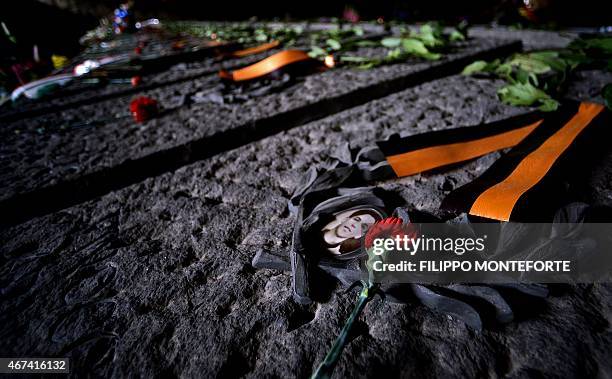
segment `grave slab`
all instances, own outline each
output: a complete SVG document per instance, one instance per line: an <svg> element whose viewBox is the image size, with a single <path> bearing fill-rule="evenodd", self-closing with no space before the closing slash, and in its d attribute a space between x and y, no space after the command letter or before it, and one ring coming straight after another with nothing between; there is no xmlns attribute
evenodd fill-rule
<svg viewBox="0 0 612 379"><path fill-rule="evenodd" d="M249 263L258 250L285 252L289 247L293 223L286 204L307 168L324 163L343 144L365 145L395 133L406 135L497 120L528 111L499 103L494 92L501 82L455 75L411 88L278 134L107 194L100 198L34 219L0 232L1 260L0 347L7 355L65 356L72 358L74 372L105 376L126 376L137 370L140 376L275 376L308 377L335 339L354 303L355 294L335 290L327 302L301 306L292 300L289 274L271 270L254 270ZM502 376L514 378L566 374L578 377L611 375L610 349L612 338L607 327L612 305L612 286L606 284L565 286L547 299L544 308L532 311L508 325L475 332L461 322L417 304L401 305L376 300L369 304L361 318L356 333L341 358L334 374L340 377L372 376L475 377ZM446 171L419 175L379 184L402 195L412 206L434 213L445 194L482 173L500 154L494 153ZM612 151L601 166L594 168L583 192L585 201L611 205ZM582 99L588 88L573 94Z"/></svg>
<svg viewBox="0 0 612 379"><path fill-rule="evenodd" d="M58 131L53 127L63 123L102 119L126 114L132 96L121 97L18 122L20 126L12 125L2 126L0 185L3 189L0 199L0 210L5 216L5 221L14 222L84 201L155 175L174 170L184 165L296 126L436 78L457 72L474 59L486 59L511 53L521 47L519 42L491 39L469 39L438 61L415 60L368 70L341 68L308 76L282 91L234 104L201 103L185 105L187 96L217 84L219 79L214 75L147 91L141 94L156 98L167 111L157 118L136 126L129 116L91 127Z"/></svg>

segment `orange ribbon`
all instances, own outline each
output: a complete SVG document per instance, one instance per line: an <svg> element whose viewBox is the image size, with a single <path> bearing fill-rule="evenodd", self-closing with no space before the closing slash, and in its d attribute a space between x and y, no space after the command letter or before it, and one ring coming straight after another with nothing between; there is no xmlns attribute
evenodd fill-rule
<svg viewBox="0 0 612 379"><path fill-rule="evenodd" d="M286 50L275 54L247 67L230 72L223 70L219 72L219 76L223 79L231 80L235 82L245 81L259 78L290 64L313 59L305 51L299 50Z"/></svg>
<svg viewBox="0 0 612 379"><path fill-rule="evenodd" d="M508 221L515 205L521 196L538 183L547 173L559 157L572 143L581 131L585 129L594 118L604 109L603 105L591 103L581 103L578 113L559 130L549 138L538 148L525 157L510 175L502 181L483 192L473 204L469 212L470 214L504 221Z"/></svg>
<svg viewBox="0 0 612 379"><path fill-rule="evenodd" d="M239 58L267 51L280 45L280 41L271 41L271 42L248 48L241 50L235 51L228 54L228 56Z"/></svg>
<svg viewBox="0 0 612 379"><path fill-rule="evenodd" d="M408 176L440 167L469 160L501 149L515 146L534 130L542 121L541 120L527 126L492 136L470 141L430 147L387 157L388 162L398 177Z"/></svg>

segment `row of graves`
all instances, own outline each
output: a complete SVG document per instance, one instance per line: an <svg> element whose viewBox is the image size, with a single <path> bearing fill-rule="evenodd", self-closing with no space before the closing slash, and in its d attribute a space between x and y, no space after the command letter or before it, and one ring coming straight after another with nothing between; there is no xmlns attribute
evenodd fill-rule
<svg viewBox="0 0 612 379"><path fill-rule="evenodd" d="M473 284L424 282L388 283L373 276L364 245L377 225L405 228L416 222L443 225L459 235L472 235L477 221L494 225L497 241L520 245L523 236L508 221L606 222L610 218L612 154L608 147L610 117L603 88L612 77L593 63L563 83L563 96L556 99L537 93L523 108L515 105L526 96L508 79L528 63L503 64L523 47L509 32L473 37L465 27L308 24L243 24L147 21L128 34L89 33L83 53L54 75L17 89L0 111L2 196L0 335L7 355L70 356L74 371L121 377L138 369L141 376L330 376L397 375L466 376L553 376L562 371L586 376L610 370L607 327L612 287L605 285L547 285L512 282ZM526 83L548 80L552 72L530 62ZM551 243L538 246L537 254L551 254L562 246L555 235ZM592 252L586 237L577 239L584 255ZM362 282L356 309L352 285ZM568 358L589 355L588 363Z"/></svg>

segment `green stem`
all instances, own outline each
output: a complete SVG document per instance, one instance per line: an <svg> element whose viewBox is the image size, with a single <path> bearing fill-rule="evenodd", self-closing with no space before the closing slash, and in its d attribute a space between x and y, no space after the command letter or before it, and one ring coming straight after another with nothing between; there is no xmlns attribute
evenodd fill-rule
<svg viewBox="0 0 612 379"><path fill-rule="evenodd" d="M359 317L368 301L372 298L374 286L370 286L365 283L359 295L358 301L346 322L341 332L323 361L311 377L311 379L325 379L330 378L342 352L348 341L349 334L355 322Z"/></svg>

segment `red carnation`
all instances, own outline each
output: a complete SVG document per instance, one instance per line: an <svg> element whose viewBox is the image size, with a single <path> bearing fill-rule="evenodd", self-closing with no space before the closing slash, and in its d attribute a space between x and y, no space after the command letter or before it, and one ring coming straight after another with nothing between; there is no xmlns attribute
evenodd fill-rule
<svg viewBox="0 0 612 379"><path fill-rule="evenodd" d="M410 238L414 238L416 235L416 231L413 227L406 224L399 218L395 217L388 217L375 223L367 232L365 238L365 247L368 248L373 246L374 240L380 238L394 238L398 236L403 239L404 235Z"/></svg>
<svg viewBox="0 0 612 379"><path fill-rule="evenodd" d="M142 77L140 76L133 76L131 79L131 83L133 87L140 85L142 81Z"/></svg>
<svg viewBox="0 0 612 379"><path fill-rule="evenodd" d="M130 103L130 110L136 122L141 123L150 119L156 116L158 112L158 105L157 101L151 98L142 96L135 99Z"/></svg>

